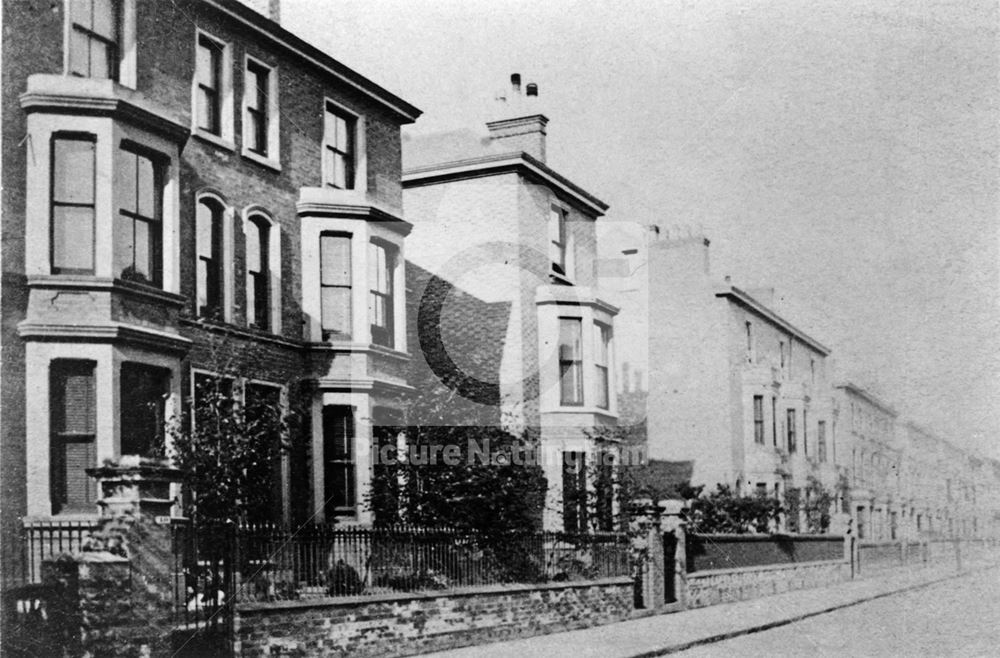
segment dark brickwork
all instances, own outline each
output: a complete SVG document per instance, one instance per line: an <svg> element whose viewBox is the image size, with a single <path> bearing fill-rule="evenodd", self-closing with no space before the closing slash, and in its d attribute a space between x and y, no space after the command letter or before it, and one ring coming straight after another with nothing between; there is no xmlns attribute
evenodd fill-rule
<svg viewBox="0 0 1000 658"><path fill-rule="evenodd" d="M271 651L283 651L283 655L334 656L403 656L492 641L505 640L598 625L627 619L633 611L633 592L630 578L589 583L539 587L517 586L504 590L482 590L475 593L393 598L386 600L276 604L245 606L238 611L237 638L239 654L246 657L275 655Z"/></svg>
<svg viewBox="0 0 1000 658"><path fill-rule="evenodd" d="M324 98L328 98L364 118L367 192L358 198L398 214L402 206L400 125L403 119L361 91L207 3L185 0L158 2L139 0L136 4L136 92L188 124L191 117L191 91L197 26L231 45L234 150L191 136L174 165L179 170L180 290L182 298L180 333L194 342L181 367L185 393L191 367L220 371L219 361L231 363L241 376L289 386L289 404L294 408L305 396L296 394L311 372L304 361L300 229L296 206L302 187L320 187ZM20 571L20 523L27 509L25 435L25 349L16 327L26 316L28 299L24 264L26 158L36 146L25 142L27 119L18 102L30 75L63 73L65 3L59 2L10 2L3 5L3 112L4 120L2 258L2 378L0 452L4 503L0 518L5 583ZM195 320L195 196L204 189L219 193L233 210L232 315L231 335L220 342L220 332L207 330ZM251 205L267 210L280 233L281 323L266 334L247 329L243 213ZM278 68L281 172L242 157L243 58L247 53ZM132 325L160 328L176 326L177 305L116 298L113 319ZM293 513L309 514L310 482L308 435L293 435L292 477ZM292 35L282 36L295 45Z"/></svg>

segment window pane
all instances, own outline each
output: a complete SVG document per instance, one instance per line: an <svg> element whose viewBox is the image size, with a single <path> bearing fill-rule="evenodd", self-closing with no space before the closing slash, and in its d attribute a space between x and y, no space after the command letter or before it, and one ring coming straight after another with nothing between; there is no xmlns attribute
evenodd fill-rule
<svg viewBox="0 0 1000 658"><path fill-rule="evenodd" d="M209 305L208 294L208 288L209 270L211 263L199 258L197 265L197 303L199 311Z"/></svg>
<svg viewBox="0 0 1000 658"><path fill-rule="evenodd" d="M246 236L246 266L248 271L253 272L260 272L261 268L261 235L259 226L256 222L250 221Z"/></svg>
<svg viewBox="0 0 1000 658"><path fill-rule="evenodd" d="M603 366L597 366L596 369L597 378L596 385L597 386L595 402L597 406L605 409L609 407L609 392L608 369Z"/></svg>
<svg viewBox="0 0 1000 658"><path fill-rule="evenodd" d="M146 222L142 221L135 221L135 256L134 263L135 273L138 278L151 282L153 281L153 250L151 241L152 237L150 225Z"/></svg>
<svg viewBox="0 0 1000 658"><path fill-rule="evenodd" d="M138 212L144 217L158 220L159 214L156 208L157 196L155 170L153 161L149 158L144 156L137 156L137 190Z"/></svg>
<svg viewBox="0 0 1000 658"><path fill-rule="evenodd" d="M560 378L561 384L561 404L581 404L583 400L582 389L582 368L580 363L560 363L561 374Z"/></svg>
<svg viewBox="0 0 1000 658"><path fill-rule="evenodd" d="M217 249L217 235L220 231L218 225L220 219L217 209L213 209L206 201L198 202L196 213L197 240L197 252L199 256L211 259L215 257Z"/></svg>
<svg viewBox="0 0 1000 658"><path fill-rule="evenodd" d="M349 134L347 121L341 117L336 117L335 126L336 126L335 139L335 145L338 150L345 153L349 151Z"/></svg>
<svg viewBox="0 0 1000 658"><path fill-rule="evenodd" d="M561 361L579 360L581 357L581 320L573 318L561 318L559 326L559 357Z"/></svg>
<svg viewBox="0 0 1000 658"><path fill-rule="evenodd" d="M72 20L75 23L87 27L91 27L92 4L91 0L68 0L69 9Z"/></svg>
<svg viewBox="0 0 1000 658"><path fill-rule="evenodd" d="M212 89L218 89L218 64L220 57L220 50L215 44L204 37L200 37L197 52L196 70L197 72L197 82Z"/></svg>
<svg viewBox="0 0 1000 658"><path fill-rule="evenodd" d="M331 184L337 188L344 189L348 188L347 175L348 173L344 156L334 151L330 151L330 155L332 167Z"/></svg>
<svg viewBox="0 0 1000 658"><path fill-rule="evenodd" d="M52 417L52 428L54 432L64 434L87 435L94 433L96 425L94 375L94 364L86 362L56 362L53 366Z"/></svg>
<svg viewBox="0 0 1000 658"><path fill-rule="evenodd" d="M53 143L53 201L71 203L94 203L95 142L89 140L60 138Z"/></svg>
<svg viewBox="0 0 1000 658"><path fill-rule="evenodd" d="M132 272L134 252L134 229L133 222L130 218L119 216L114 224L113 274L124 279Z"/></svg>
<svg viewBox="0 0 1000 658"><path fill-rule="evenodd" d="M53 267L59 270L85 270L92 271L94 267L94 212L92 207L68 207L53 207L52 246Z"/></svg>
<svg viewBox="0 0 1000 658"><path fill-rule="evenodd" d="M548 229L549 231L549 240L554 243L562 243L563 225L563 214L561 210L553 208L550 212L550 217Z"/></svg>
<svg viewBox="0 0 1000 658"><path fill-rule="evenodd" d="M116 23L115 0L93 0L93 21L92 28L94 32L110 41L117 41L116 28Z"/></svg>
<svg viewBox="0 0 1000 658"><path fill-rule="evenodd" d="M321 285L349 286L351 282L351 269L350 236L321 236Z"/></svg>
<svg viewBox="0 0 1000 658"><path fill-rule="evenodd" d="M608 365L608 344L610 332L606 326L599 324L594 325L595 330L594 334L595 346L595 363L602 365Z"/></svg>
<svg viewBox="0 0 1000 658"><path fill-rule="evenodd" d="M85 33L75 29L71 31L69 47L69 72L74 75L88 77L90 73L89 58L89 40Z"/></svg>
<svg viewBox="0 0 1000 658"><path fill-rule="evenodd" d="M137 364L123 364L120 377L121 423L121 454L149 455L152 447L162 440L164 429L164 420L165 399L169 392L169 370Z"/></svg>
<svg viewBox="0 0 1000 658"><path fill-rule="evenodd" d="M137 211L136 194L136 179L137 157L135 153L125 150L120 150L116 159L116 179L115 184L118 209L119 208L133 212Z"/></svg>
<svg viewBox="0 0 1000 658"><path fill-rule="evenodd" d="M351 334L351 288L325 287L322 290L322 328L326 331L334 331L345 334Z"/></svg>
<svg viewBox="0 0 1000 658"><path fill-rule="evenodd" d="M113 50L111 46L95 39L91 38L89 43L90 55L89 77L106 79L113 77Z"/></svg>
<svg viewBox="0 0 1000 658"><path fill-rule="evenodd" d="M209 132L217 132L215 117L214 105L215 99L214 95L200 87L196 92L197 96L196 118L198 127Z"/></svg>

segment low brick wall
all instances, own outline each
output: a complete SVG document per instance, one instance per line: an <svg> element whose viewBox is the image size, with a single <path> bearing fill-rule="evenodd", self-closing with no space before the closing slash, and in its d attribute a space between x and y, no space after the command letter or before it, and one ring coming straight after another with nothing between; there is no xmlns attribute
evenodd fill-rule
<svg viewBox="0 0 1000 658"><path fill-rule="evenodd" d="M237 655L249 657L280 655L313 656L401 656L498 640L503 640L611 623L629 618L633 610L633 582L630 577L594 581L537 585L513 585L452 591L435 594L388 595L307 601L243 604L238 606L236 625Z"/></svg>
<svg viewBox="0 0 1000 658"><path fill-rule="evenodd" d="M687 574L687 608L695 608L755 598L790 591L825 586L850 579L850 565L842 561L815 562L713 570Z"/></svg>
<svg viewBox="0 0 1000 658"><path fill-rule="evenodd" d="M724 534L688 534L686 541L686 564L688 573L712 570L837 560L844 557L844 540L842 536L828 535L794 535L770 534L748 535Z"/></svg>

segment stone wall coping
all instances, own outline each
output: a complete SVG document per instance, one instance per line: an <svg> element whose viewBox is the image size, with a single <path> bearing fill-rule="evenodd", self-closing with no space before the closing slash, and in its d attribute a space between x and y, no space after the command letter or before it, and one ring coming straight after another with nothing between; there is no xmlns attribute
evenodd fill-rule
<svg viewBox="0 0 1000 658"><path fill-rule="evenodd" d="M770 541L843 541L844 535L822 534L796 534L774 533L746 534L708 533L703 534L689 531L688 537L710 539L714 542L720 543L727 542L757 541L761 542Z"/></svg>
<svg viewBox="0 0 1000 658"><path fill-rule="evenodd" d="M634 584L631 576L618 577L581 581L572 581L553 583L491 585L443 590L406 593L392 593L343 597L329 597L301 600L238 603L236 607L239 612L273 611L319 607L341 607L375 603L398 602L412 600L426 600L440 598L465 597L480 595L500 595L524 592L629 585Z"/></svg>
<svg viewBox="0 0 1000 658"><path fill-rule="evenodd" d="M847 564L846 560L839 559L837 560L832 560L801 562L796 562L767 565L760 565L727 569L714 569L687 573L686 576L688 580L695 578L705 578L724 575L757 572L774 571L804 567L809 567L843 565Z"/></svg>

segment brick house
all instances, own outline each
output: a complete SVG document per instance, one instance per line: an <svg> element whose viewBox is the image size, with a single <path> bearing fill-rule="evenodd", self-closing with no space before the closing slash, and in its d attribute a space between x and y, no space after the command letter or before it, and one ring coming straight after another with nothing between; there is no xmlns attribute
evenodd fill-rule
<svg viewBox="0 0 1000 658"><path fill-rule="evenodd" d="M415 378L431 386L451 387L465 413L448 422L499 423L504 427L537 429L541 461L550 487L543 522L548 529L609 528L611 489L594 486L602 468L611 469L615 447L591 439L587 430L617 424L613 329L618 308L609 302L597 279L596 223L608 206L546 164L546 119L533 104L539 89L530 83L522 96L520 74L514 74L501 119L487 123L485 133L465 129L404 139L404 199L408 219L415 225L408 239L412 311L421 350L414 349ZM598 519L588 519L587 490L597 494Z"/></svg>
<svg viewBox="0 0 1000 658"><path fill-rule="evenodd" d="M835 402L837 414L837 443L840 449L836 460L850 473L849 508L858 538L870 540L893 540L902 536L904 523L908 510L902 498L903 464L903 445L896 425L898 414L888 403L856 384L846 382L835 386Z"/></svg>
<svg viewBox="0 0 1000 658"><path fill-rule="evenodd" d="M837 486L836 456L841 446L835 445L827 360L830 350L773 310L769 298L774 291L747 291L712 277L709 268L709 241L701 236L671 237L654 230L648 245L648 275L651 282L649 308L649 392L647 402L648 451L650 459L693 460L692 484L714 488L716 484L727 484L742 493L764 493L784 499L786 490L804 492L813 477L829 491Z"/></svg>
<svg viewBox="0 0 1000 658"><path fill-rule="evenodd" d="M164 422L185 408L199 382L220 381L235 397L306 410L307 421L274 473L274 520L368 519L362 499L371 469L369 448L381 417L395 419L406 405L408 360L403 244L410 227L402 215L400 127L417 119L419 110L283 29L278 23L234 0L143 2L136 0L61 0L50 3L4 4L3 304L2 453L5 575L18 560L18 532L23 519L85 519L95 513L95 488L83 469L127 454L145 454L163 433Z"/></svg>

